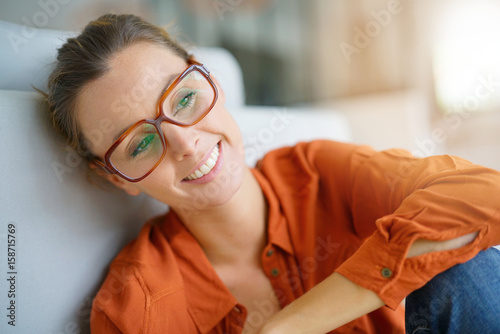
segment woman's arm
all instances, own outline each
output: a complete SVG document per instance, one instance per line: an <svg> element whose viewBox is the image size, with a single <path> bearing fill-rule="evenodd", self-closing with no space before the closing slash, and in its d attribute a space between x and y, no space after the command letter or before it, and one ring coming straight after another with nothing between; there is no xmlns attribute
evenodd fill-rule
<svg viewBox="0 0 500 334"><path fill-rule="evenodd" d="M368 147L359 147L344 153L344 147L334 143L318 141L304 146L295 159L317 174L322 195L336 194L346 200L336 202L337 208L350 211L346 221L333 221L325 220L324 224L343 224L363 241L357 250L338 267L331 269L336 272L271 318L262 333L281 333L281 326L290 326L285 332L313 332L324 333L384 305L395 310L407 295L423 286L435 276L457 264L470 260L479 252L500 243L500 208L497 201L500 196L500 173L453 156L441 156L418 158L403 150L393 150L378 152Z"/></svg>
<svg viewBox="0 0 500 334"><path fill-rule="evenodd" d="M352 282L338 273L334 273L269 319L261 330L260 334L272 334L315 333L322 334L335 329L353 320L377 309L385 304L375 293ZM412 257L436 251L441 251L459 248L473 241L478 233L472 233L450 240L438 242L420 239L415 241L410 248L407 257Z"/></svg>
<svg viewBox="0 0 500 334"><path fill-rule="evenodd" d="M323 334L341 326L363 315L375 310L384 305L383 301L373 292L362 287L350 281L338 273L334 273L302 296L268 319L268 320L259 334L292 334L296 333Z"/></svg>

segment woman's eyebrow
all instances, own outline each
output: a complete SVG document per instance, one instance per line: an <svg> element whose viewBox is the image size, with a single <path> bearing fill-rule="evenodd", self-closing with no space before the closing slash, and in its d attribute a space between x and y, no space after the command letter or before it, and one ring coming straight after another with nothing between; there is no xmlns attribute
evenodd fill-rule
<svg viewBox="0 0 500 334"><path fill-rule="evenodd" d="M174 73L169 76L165 85L163 89L161 90L159 95L156 100L157 100L157 103L155 105L156 107L160 99L168 88L169 88L172 83L181 73ZM132 126L137 122L135 122L126 127L121 131L117 133L117 135L112 139L113 143L121 136Z"/></svg>
<svg viewBox="0 0 500 334"><path fill-rule="evenodd" d="M182 72L178 72L180 73L174 73L169 76L166 83L164 87L160 92L159 96L157 98L158 103L160 99L165 92L170 86L174 80L182 74Z"/></svg>

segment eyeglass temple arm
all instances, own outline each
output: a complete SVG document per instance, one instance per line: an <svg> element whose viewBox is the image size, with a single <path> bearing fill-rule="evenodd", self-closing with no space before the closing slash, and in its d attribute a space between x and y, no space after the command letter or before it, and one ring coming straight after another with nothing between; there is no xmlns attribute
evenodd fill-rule
<svg viewBox="0 0 500 334"><path fill-rule="evenodd" d="M109 174L116 174L116 171L110 168L104 163L98 159L97 158L93 158L92 162L96 165L101 169L105 171Z"/></svg>

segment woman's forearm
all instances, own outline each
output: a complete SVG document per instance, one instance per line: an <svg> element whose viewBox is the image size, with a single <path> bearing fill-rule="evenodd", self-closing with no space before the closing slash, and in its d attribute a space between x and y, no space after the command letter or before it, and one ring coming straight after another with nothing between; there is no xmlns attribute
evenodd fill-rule
<svg viewBox="0 0 500 334"><path fill-rule="evenodd" d="M362 287L352 282L338 273L334 273L306 293L269 319L260 334L278 334L285 333L289 334L298 333L323 334L347 323L384 305L383 301L373 292Z"/></svg>

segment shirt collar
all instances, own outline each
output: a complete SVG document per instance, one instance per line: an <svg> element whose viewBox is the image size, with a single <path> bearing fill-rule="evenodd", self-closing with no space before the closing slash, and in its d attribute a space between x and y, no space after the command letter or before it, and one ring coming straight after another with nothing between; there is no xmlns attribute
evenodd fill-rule
<svg viewBox="0 0 500 334"><path fill-rule="evenodd" d="M258 182L268 203L268 242L281 248L291 255L294 255L294 249L292 245L288 227L288 223L278 199L278 198L272 186L262 173L257 169L251 169Z"/></svg>
<svg viewBox="0 0 500 334"><path fill-rule="evenodd" d="M171 211L161 226L162 233L167 237L169 244L176 256L178 267L183 278L184 288L190 314L198 329L202 333L207 333L214 327L237 305L237 301L219 277L200 246L192 234L188 231L175 213ZM293 256L294 252L291 242L286 219L282 211L277 197L271 185L259 170L251 169L261 187L268 204L268 242L279 247Z"/></svg>

